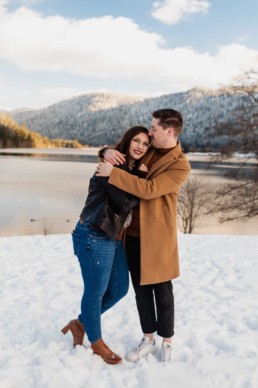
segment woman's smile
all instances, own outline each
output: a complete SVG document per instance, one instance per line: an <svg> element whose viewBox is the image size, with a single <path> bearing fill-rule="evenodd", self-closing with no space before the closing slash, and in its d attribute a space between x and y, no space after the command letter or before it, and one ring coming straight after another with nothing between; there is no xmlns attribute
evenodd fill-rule
<svg viewBox="0 0 258 388"><path fill-rule="evenodd" d="M149 147L150 143L149 139L147 134L142 132L142 133L137 134L131 141L130 147L129 148L129 152L130 158L134 159L138 159L145 155Z"/></svg>

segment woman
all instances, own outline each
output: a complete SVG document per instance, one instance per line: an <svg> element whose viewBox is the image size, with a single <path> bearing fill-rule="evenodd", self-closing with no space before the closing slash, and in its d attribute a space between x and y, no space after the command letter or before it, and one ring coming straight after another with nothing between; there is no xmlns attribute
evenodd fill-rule
<svg viewBox="0 0 258 388"><path fill-rule="evenodd" d="M90 181L87 199L75 229L72 234L74 251L79 260L84 286L84 292L81 303L81 313L78 318L69 322L62 330L64 335L70 330L73 336L74 346L83 344L84 335L86 331L94 353L99 354L108 364L118 364L122 359L110 349L102 340L101 327L101 315L127 294L129 284L127 264L122 236L125 229L131 223L131 209L139 204L139 199L123 191L108 183L108 178L99 177L94 174ZM145 154L150 144L147 127L135 126L126 131L116 148L126 156L126 163L118 167L138 175L142 175L139 167L141 159ZM145 170L145 166L141 167Z"/></svg>

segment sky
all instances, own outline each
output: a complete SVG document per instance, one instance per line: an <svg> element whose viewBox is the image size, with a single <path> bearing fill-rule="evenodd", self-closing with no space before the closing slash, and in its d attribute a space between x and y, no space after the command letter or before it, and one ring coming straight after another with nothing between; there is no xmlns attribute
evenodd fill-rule
<svg viewBox="0 0 258 388"><path fill-rule="evenodd" d="M126 362L125 354L139 342L142 336L133 289L130 285L128 294L111 309L102 316L103 340L124 359L118 366L110 366L93 353L85 335L84 344L73 349L71 334L63 335L60 329L78 315L83 287L78 260L73 254L70 234L58 235L47 235L0 237L1 288L0 321L0 374L1 388L80 388L139 388L258 388L258 309L257 304L258 236L197 235L179 235L179 244L181 276L173 281L175 301L175 334L173 338L173 362L169 364L159 362L162 338L155 335L158 349L155 355L150 355L136 363Z"/></svg>
<svg viewBox="0 0 258 388"><path fill-rule="evenodd" d="M231 83L240 74L249 70L258 68L258 4L257 0L162 0L158 1L150 0L75 0L71 1L59 0L0 0L0 107L9 108L40 108L71 97L90 92L113 92L150 97L189 90L194 87L216 87Z"/></svg>

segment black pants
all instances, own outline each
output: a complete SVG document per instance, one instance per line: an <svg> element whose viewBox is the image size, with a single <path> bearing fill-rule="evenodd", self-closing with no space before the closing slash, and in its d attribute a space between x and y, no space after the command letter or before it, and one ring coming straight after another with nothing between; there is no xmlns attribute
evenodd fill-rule
<svg viewBox="0 0 258 388"><path fill-rule="evenodd" d="M126 236L125 244L129 269L135 293L138 312L143 333L153 333L157 331L157 334L163 337L168 338L172 337L174 333L174 302L172 281L168 281L156 284L144 285L140 285L140 237ZM158 257L157 259L157 272L158 270Z"/></svg>

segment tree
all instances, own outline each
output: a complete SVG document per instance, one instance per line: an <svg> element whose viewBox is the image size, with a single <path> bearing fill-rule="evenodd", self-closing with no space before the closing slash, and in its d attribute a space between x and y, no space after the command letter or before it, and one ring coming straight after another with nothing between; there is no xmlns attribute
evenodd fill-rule
<svg viewBox="0 0 258 388"><path fill-rule="evenodd" d="M12 119L6 115L0 112L0 148L13 147L17 148L22 147L29 147L27 148L36 147L45 147L49 146L56 147L63 147L78 148L83 146L76 140L56 139L50 139L45 136L44 137L36 132L29 131L25 125L20 126Z"/></svg>
<svg viewBox="0 0 258 388"><path fill-rule="evenodd" d="M246 220L258 216L258 71L251 71L244 74L236 80L235 84L229 87L230 92L239 94L239 106L233 111L233 115L223 124L218 125L214 134L220 142L221 138L227 139L221 147L221 154L223 158L233 157L240 154L242 155L242 163L234 172L227 176L230 182L217 190L217 200L215 203L216 210L221 213L220 218L220 222L235 220ZM251 172L246 173L246 168L251 159L253 160L253 168Z"/></svg>
<svg viewBox="0 0 258 388"><path fill-rule="evenodd" d="M203 176L197 175L192 175L188 179L182 187L178 195L177 210L179 218L179 226L180 230L184 233L192 233L194 229L197 225L200 217L211 212L211 207L213 191L207 179L205 180Z"/></svg>

